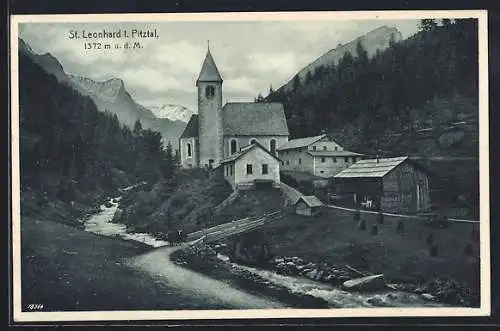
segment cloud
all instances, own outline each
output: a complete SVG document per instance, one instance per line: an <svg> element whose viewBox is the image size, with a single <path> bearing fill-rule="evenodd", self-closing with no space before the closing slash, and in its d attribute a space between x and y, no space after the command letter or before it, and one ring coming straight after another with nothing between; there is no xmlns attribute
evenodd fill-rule
<svg viewBox="0 0 500 331"><path fill-rule="evenodd" d="M147 87L154 92L161 92L166 93L170 89L181 89L187 84L173 76L169 75L162 70L159 70L153 67L146 66L142 66L137 68L128 68L123 71L123 80L127 82L130 85L137 85Z"/></svg>
<svg viewBox="0 0 500 331"><path fill-rule="evenodd" d="M247 55L247 59L249 63L249 69L255 72L260 73L274 73L289 74L297 70L297 60L295 54L291 53L255 53Z"/></svg>
<svg viewBox="0 0 500 331"><path fill-rule="evenodd" d="M243 76L245 77L241 77L231 78L225 81L224 86L224 90L230 92L244 92L255 91L258 81L256 78L254 78Z"/></svg>
<svg viewBox="0 0 500 331"><path fill-rule="evenodd" d="M186 41L178 41L178 42L161 45L155 49L155 54L153 55L151 60L155 61L161 65L166 65L170 66L172 71L179 71L183 72L196 73L200 70L203 58L204 58L206 50L202 47L194 45Z"/></svg>

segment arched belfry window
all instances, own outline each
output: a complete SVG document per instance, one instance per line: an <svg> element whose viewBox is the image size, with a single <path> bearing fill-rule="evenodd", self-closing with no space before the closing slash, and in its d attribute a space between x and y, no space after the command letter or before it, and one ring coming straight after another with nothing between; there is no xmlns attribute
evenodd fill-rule
<svg viewBox="0 0 500 331"><path fill-rule="evenodd" d="M214 97L215 93L215 87L211 85L210 85L206 87L205 91L205 95L207 99L212 99Z"/></svg>
<svg viewBox="0 0 500 331"><path fill-rule="evenodd" d="M231 139L230 146L230 154L233 154L237 152L237 142L234 138L232 141Z"/></svg>
<svg viewBox="0 0 500 331"><path fill-rule="evenodd" d="M275 139L271 139L270 144L270 150L272 154L276 154L276 141Z"/></svg>
<svg viewBox="0 0 500 331"><path fill-rule="evenodd" d="M187 156L190 157L192 156L192 148L190 143L187 143Z"/></svg>

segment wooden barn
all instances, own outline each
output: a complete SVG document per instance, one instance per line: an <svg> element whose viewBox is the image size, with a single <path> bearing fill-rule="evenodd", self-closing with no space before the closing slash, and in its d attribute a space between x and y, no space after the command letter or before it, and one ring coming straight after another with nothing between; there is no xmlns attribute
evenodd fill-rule
<svg viewBox="0 0 500 331"><path fill-rule="evenodd" d="M341 195L352 195L355 204L364 205L371 205L375 209L381 209L385 211L412 213L427 211L430 205L429 192L429 182L427 171L420 165L406 157L384 158L362 160L334 176L333 181L336 192Z"/></svg>
<svg viewBox="0 0 500 331"><path fill-rule="evenodd" d="M301 196L295 203L294 205L295 213L299 215L310 216L314 216L319 214L320 210L319 210L323 205L323 203L315 196Z"/></svg>

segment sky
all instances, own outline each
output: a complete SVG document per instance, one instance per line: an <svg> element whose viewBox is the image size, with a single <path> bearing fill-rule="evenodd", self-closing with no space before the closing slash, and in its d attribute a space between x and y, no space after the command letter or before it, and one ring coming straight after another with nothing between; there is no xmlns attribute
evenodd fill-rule
<svg viewBox="0 0 500 331"><path fill-rule="evenodd" d="M223 78L223 103L230 101L252 101L260 93L267 95L270 86L279 87L291 79L299 70L339 44L348 42L382 25L398 28L405 39L417 31L418 20L380 20L304 21L194 21L103 23L20 23L19 35L37 53L43 54L49 52L59 60L67 73L87 77L97 81L120 77L125 83L125 87L136 101L145 106L168 104L184 105L196 112L197 95L195 83L207 51L207 40L209 40L210 50ZM128 32L128 38L83 39L82 32L99 32L104 29L109 32L123 30ZM140 30L157 30L158 38L129 38L133 29ZM142 49L115 49L115 44L140 41ZM109 43L112 49L85 49L85 42ZM70 38L73 31L77 31L80 38Z"/></svg>

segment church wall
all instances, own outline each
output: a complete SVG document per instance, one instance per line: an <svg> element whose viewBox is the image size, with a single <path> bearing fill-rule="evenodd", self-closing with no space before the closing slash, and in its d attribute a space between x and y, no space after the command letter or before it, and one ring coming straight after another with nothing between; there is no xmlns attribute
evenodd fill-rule
<svg viewBox="0 0 500 331"><path fill-rule="evenodd" d="M188 138L180 138L180 160L182 168L194 168L198 167L199 162L198 147L198 139L194 137ZM191 156L188 155L188 144L192 145L191 146Z"/></svg>
<svg viewBox="0 0 500 331"><path fill-rule="evenodd" d="M198 87L199 135L199 147L200 151L199 158L201 167L208 165L210 159L214 159L213 167L217 166L222 158L222 145L223 141L222 124L222 83L199 82ZM206 94L206 87L210 85L215 87L215 96L211 99L207 99Z"/></svg>
<svg viewBox="0 0 500 331"><path fill-rule="evenodd" d="M237 152L241 148L246 146L250 144L251 139L257 140L257 142L270 151L271 149L271 140L274 139L276 140L276 147L277 149L289 140L287 136L274 136L268 135L270 136L224 136L224 141L223 145L224 157L230 156L230 144L231 140L237 140Z"/></svg>

